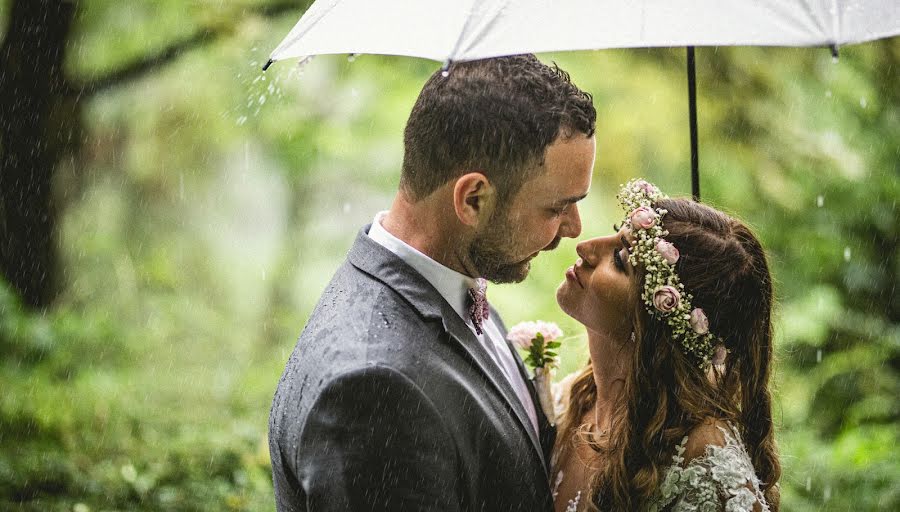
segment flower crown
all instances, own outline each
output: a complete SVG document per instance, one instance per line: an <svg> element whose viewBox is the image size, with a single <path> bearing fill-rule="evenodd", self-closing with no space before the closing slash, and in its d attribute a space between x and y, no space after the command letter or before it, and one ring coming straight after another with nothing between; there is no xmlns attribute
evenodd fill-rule
<svg viewBox="0 0 900 512"><path fill-rule="evenodd" d="M622 186L617 198L627 215L623 223L627 238L631 244L629 260L632 266L640 266L644 268L646 275L642 298L650 314L665 321L671 329L674 336L689 354L697 358L702 369L711 363L716 365L723 364L727 353L720 339L710 332L708 319L702 308L692 308L692 295L686 292L675 270L675 265L680 257L679 249L663 238L670 233L662 227L662 219L668 210L652 206L659 200L668 198L657 187L642 179L635 179Z"/></svg>

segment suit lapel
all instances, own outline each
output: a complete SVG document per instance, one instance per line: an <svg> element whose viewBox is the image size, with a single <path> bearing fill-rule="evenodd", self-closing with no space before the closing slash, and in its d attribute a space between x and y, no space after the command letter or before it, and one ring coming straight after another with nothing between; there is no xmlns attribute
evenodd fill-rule
<svg viewBox="0 0 900 512"><path fill-rule="evenodd" d="M544 413L540 403L534 383L529 374L521 358L513 345L506 338L507 330L502 318L497 311L491 308L491 313L492 317L499 328L516 363L521 376L525 382L529 392L530 397L537 413L540 442L542 449L546 466L549 474L549 464L553 447L555 443L557 429L555 424L551 424L549 419Z"/></svg>
<svg viewBox="0 0 900 512"><path fill-rule="evenodd" d="M523 405L505 376L471 330L448 305L449 313L442 317L445 329L453 340L466 351L470 358L493 385L495 389L504 399L518 420L520 427L527 435L546 470L546 461L544 451L538 435L534 429Z"/></svg>
<svg viewBox="0 0 900 512"><path fill-rule="evenodd" d="M465 352L474 365L487 379L513 412L519 424L520 429L524 431L543 466L547 472L546 454L542 447L542 439L535 433L524 407L505 376L467 325L427 280L396 255L370 238L368 232L370 225L366 225L359 233L348 255L351 264L382 282L402 296L425 318L440 319L451 341ZM543 418L530 381L525 373L525 379L539 416ZM513 354L522 373L524 368L518 355Z"/></svg>

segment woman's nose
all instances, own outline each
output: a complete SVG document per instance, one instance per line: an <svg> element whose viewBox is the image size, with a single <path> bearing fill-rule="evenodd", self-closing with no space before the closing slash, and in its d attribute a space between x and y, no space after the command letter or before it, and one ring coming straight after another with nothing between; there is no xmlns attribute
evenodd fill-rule
<svg viewBox="0 0 900 512"><path fill-rule="evenodd" d="M576 245L576 252L581 259L589 266L596 266L593 248L595 244L594 239L590 240L586 240L581 242Z"/></svg>

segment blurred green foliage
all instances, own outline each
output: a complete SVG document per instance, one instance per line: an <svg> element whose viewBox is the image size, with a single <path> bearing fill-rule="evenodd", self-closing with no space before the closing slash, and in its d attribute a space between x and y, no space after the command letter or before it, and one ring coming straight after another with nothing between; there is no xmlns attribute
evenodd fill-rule
<svg viewBox="0 0 900 512"><path fill-rule="evenodd" d="M279 62L264 75L258 69L297 15L270 17L252 14L263 2L82 2L69 53L69 74L88 80L202 29L227 33L142 76L86 99L83 147L75 159L60 163L55 186L63 206L58 239L66 278L65 291L52 311L27 313L5 286L0 289L0 507L33 510L272 510L273 506L266 439L268 407L280 372L312 307L361 226L389 204L398 180L403 125L421 84L439 64L415 59L371 56L318 58L303 68ZM750 222L767 247L778 286L776 420L783 459L783 510L900 510L900 404L900 303L898 297L900 218L900 40L845 47L837 64L823 49L707 48L698 49L700 160L704 200ZM586 51L548 55L594 96L598 112L598 155L592 194L581 206L586 237L608 233L620 216L613 197L620 182L643 175L673 195L689 193L687 115L682 49ZM509 324L529 319L555 320L564 328L562 376L587 360L584 332L555 305L554 291L574 258L574 241L565 241L556 252L540 256L525 284L492 287L491 298ZM8 5L0 0L0 29L5 25Z"/></svg>

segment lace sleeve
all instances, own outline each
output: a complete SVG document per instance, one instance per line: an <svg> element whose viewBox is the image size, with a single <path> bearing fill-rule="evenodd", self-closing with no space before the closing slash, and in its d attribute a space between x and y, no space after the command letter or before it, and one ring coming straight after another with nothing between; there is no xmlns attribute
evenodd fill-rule
<svg viewBox="0 0 900 512"><path fill-rule="evenodd" d="M724 446L707 445L704 454L691 460L686 465L684 457L688 436L677 446L672 465L666 469L657 497L650 505L649 510L654 511L670 510L674 512L752 512L757 505L761 511L766 512L770 510L760 489L760 484L748 455L738 433L729 424L729 429L718 427L724 435Z"/></svg>

